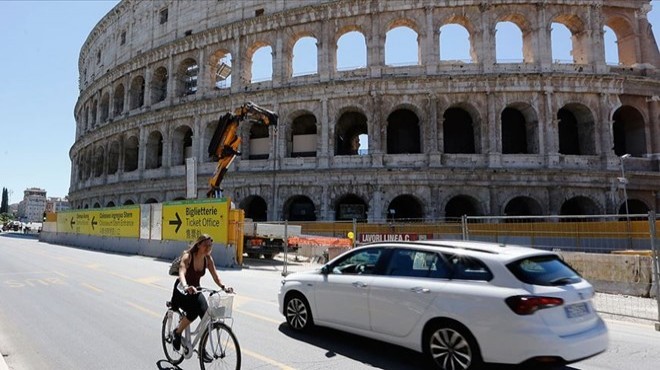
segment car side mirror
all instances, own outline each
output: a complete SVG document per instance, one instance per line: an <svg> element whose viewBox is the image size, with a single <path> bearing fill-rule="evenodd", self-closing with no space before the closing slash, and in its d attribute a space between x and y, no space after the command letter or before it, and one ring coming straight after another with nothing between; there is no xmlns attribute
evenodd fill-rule
<svg viewBox="0 0 660 370"><path fill-rule="evenodd" d="M323 265L320 270L322 274L327 275L329 272L330 271L328 266L327 265Z"/></svg>

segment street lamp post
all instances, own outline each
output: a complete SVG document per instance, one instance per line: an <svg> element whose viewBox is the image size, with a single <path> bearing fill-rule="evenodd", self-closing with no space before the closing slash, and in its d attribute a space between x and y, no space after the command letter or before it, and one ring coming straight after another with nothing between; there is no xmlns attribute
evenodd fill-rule
<svg viewBox="0 0 660 370"><path fill-rule="evenodd" d="M620 157L621 177L618 179L621 184L623 189L624 201L626 217L626 221L629 244L629 248L632 248L632 242L629 207L628 205L627 188L628 180L625 175L624 163L625 159L629 158L631 155L627 153Z"/></svg>

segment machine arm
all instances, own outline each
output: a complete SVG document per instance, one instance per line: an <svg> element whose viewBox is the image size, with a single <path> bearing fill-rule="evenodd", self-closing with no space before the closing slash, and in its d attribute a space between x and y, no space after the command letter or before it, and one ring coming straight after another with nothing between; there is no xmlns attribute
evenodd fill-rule
<svg viewBox="0 0 660 370"><path fill-rule="evenodd" d="M220 185L225 174L236 156L242 154L238 151L241 141L237 133L239 124L246 120L252 123L268 125L277 125L278 119L278 114L250 102L235 109L234 113L227 113L219 119L218 125L210 142L208 149L209 156L217 159L218 163L215 171L213 175L209 180L209 190L207 193L208 198L218 197L221 190Z"/></svg>

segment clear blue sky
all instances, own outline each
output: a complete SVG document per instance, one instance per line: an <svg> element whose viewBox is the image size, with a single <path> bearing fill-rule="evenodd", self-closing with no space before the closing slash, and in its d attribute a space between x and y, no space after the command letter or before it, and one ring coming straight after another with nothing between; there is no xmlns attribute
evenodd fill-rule
<svg viewBox="0 0 660 370"><path fill-rule="evenodd" d="M78 58L81 47L92 28L105 14L117 4L118 0L72 1L0 1L0 122L0 188L5 187L10 190L10 203L18 203L23 197L23 191L31 186L46 189L48 197L63 197L68 194L71 165L68 153L75 139L75 124L73 111L78 95ZM660 40L660 0L654 0L650 20L654 28L656 40ZM392 64L405 63L405 60L391 60Z"/></svg>

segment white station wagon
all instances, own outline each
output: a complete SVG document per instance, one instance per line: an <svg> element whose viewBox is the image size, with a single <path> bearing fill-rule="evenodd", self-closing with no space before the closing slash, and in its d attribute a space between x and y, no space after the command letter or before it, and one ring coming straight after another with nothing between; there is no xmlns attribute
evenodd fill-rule
<svg viewBox="0 0 660 370"><path fill-rule="evenodd" d="M455 241L422 241L376 243L350 250L315 271L290 274L284 279L279 294L279 308L293 330L305 330L314 325L325 326L399 345L425 354L435 368L451 370L464 369L479 369L482 363L521 364L564 364L579 361L605 351L608 344L608 330L595 310L592 302L594 288L554 253L525 247L491 243Z"/></svg>

